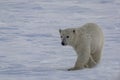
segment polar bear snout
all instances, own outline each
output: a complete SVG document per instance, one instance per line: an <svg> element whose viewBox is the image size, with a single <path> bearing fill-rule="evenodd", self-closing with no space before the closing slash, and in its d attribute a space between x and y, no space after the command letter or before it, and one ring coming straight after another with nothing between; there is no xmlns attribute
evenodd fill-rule
<svg viewBox="0 0 120 80"><path fill-rule="evenodd" d="M67 45L67 39L65 38L63 38L61 44L62 45L64 46Z"/></svg>
<svg viewBox="0 0 120 80"><path fill-rule="evenodd" d="M65 46L66 45L68 44L64 42L66 41L64 40L62 40L61 45Z"/></svg>
<svg viewBox="0 0 120 80"><path fill-rule="evenodd" d="M64 46L66 44L64 42L60 42L62 43L60 44Z"/></svg>
<svg viewBox="0 0 120 80"><path fill-rule="evenodd" d="M61 45L65 46L66 45L62 40Z"/></svg>

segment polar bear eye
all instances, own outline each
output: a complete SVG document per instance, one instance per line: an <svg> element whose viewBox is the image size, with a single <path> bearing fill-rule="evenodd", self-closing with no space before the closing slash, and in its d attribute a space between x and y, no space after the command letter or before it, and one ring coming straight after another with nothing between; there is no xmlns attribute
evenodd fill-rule
<svg viewBox="0 0 120 80"><path fill-rule="evenodd" d="M63 38L63 36L60 37Z"/></svg>
<svg viewBox="0 0 120 80"><path fill-rule="evenodd" d="M66 38L69 38L69 36L66 36Z"/></svg>

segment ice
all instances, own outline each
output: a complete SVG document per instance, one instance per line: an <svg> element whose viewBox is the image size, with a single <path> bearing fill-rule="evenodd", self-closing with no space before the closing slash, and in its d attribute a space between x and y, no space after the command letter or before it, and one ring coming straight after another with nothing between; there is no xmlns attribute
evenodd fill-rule
<svg viewBox="0 0 120 80"><path fill-rule="evenodd" d="M119 80L120 78L120 42L120 0L0 0L0 80ZM70 47L62 47L60 43L59 30L59 29L63 29L73 27L78 27L88 22L92 22L96 23L100 25L104 32L105 38L105 44L103 52L102 59L99 65L96 67L92 69L88 69L73 71L67 71L67 69L73 66L75 62L76 58L76 54L74 50Z"/></svg>

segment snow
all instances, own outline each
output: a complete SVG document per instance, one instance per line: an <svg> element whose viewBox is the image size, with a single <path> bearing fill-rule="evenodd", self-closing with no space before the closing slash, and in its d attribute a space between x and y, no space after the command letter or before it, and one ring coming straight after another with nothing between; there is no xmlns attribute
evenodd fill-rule
<svg viewBox="0 0 120 80"><path fill-rule="evenodd" d="M120 48L119 50L120 44L120 0L0 0L0 80L119 80L120 78ZM70 47L62 47L60 43L59 33L58 29L63 28L78 27L88 22L94 22L101 26L104 32L105 38L105 44L102 57L101 63L96 67L91 69L87 69L74 71L68 71L65 69L67 69L73 66L76 58L76 54L72 48Z"/></svg>

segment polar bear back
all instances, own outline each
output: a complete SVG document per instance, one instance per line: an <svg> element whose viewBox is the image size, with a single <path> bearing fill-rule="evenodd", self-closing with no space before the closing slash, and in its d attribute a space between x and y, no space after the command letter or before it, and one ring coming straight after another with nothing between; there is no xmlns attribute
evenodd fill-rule
<svg viewBox="0 0 120 80"><path fill-rule="evenodd" d="M79 38L82 34L82 36L85 36L89 39L91 47L91 53L94 53L95 51L103 48L104 41L104 37L103 33L101 29L97 24L93 23L88 23L77 29L78 30ZM77 43L78 43L78 42L77 41Z"/></svg>

